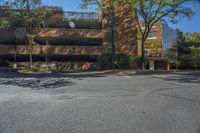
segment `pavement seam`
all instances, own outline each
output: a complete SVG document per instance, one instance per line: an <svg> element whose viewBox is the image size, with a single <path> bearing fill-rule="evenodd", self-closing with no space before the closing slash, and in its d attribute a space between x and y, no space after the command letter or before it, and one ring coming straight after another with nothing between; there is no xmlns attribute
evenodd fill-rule
<svg viewBox="0 0 200 133"><path fill-rule="evenodd" d="M199 85L195 85L191 86L181 86L175 87L171 88L173 87L166 88L162 88L154 90L149 92L148 94L152 94L159 91L171 90L178 89L182 89L182 87L199 87Z"/></svg>
<svg viewBox="0 0 200 133"><path fill-rule="evenodd" d="M155 94L167 97L181 100L188 101L200 104L200 101L191 99L189 98L187 98L176 96L169 95L157 93Z"/></svg>

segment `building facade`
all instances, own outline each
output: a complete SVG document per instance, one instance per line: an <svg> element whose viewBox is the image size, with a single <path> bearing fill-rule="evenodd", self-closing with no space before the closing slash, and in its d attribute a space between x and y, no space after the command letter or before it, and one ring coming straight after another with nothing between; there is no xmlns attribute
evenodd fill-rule
<svg viewBox="0 0 200 133"><path fill-rule="evenodd" d="M97 61L97 58L103 54L111 51L110 36L110 30L105 19L100 14L91 12L83 12L85 13L77 12L65 12L61 10L53 10L53 15L45 21L47 22L48 28L42 28L35 38L35 42L39 45L35 45L33 49L33 62L44 62L49 63L56 62L60 66L70 69L82 69L84 70L93 69ZM118 7L115 12L116 16L115 29L115 42L116 52L123 53L134 54L136 50L137 42L137 36L136 34L137 30L133 12L131 12L127 4L123 4L125 5ZM22 63L29 61L29 55L24 40L24 28L19 25L12 28L6 29L0 29L0 60L5 60L14 61L13 52L15 50L17 57L17 62ZM5 17L10 16L1 9L0 14ZM130 16L125 18L123 17L125 14ZM127 40L126 36L130 36Z"/></svg>
<svg viewBox="0 0 200 133"><path fill-rule="evenodd" d="M170 60L165 56L168 49L172 47L176 42L177 36L176 30L173 29L166 24L165 24L161 22L157 22L152 28L147 38L145 45L145 53L147 61L146 60L148 66L150 70L161 69L169 69L170 65ZM138 55L141 55L141 37L138 33ZM146 27L142 27L143 31L145 28ZM143 21L141 21L141 26L143 23Z"/></svg>
<svg viewBox="0 0 200 133"><path fill-rule="evenodd" d="M35 45L33 49L33 62L48 63L56 62L59 66L70 69L83 69L81 70L95 69L96 64L98 57L105 53L110 52L112 48L111 47L110 33L111 31L108 25L107 19L102 15L98 13L90 12L83 12L85 13L77 12L67 12L60 10L52 10L52 15L46 20L47 28L42 28L35 38L35 42L39 45ZM116 53L120 53L133 54L141 57L141 38L139 34L138 35L137 22L134 13L128 4L124 0L116 6L115 15L115 26L114 24L115 32L115 45ZM164 51L171 47L176 38L176 32L168 26L158 21L153 27L146 42L145 49L149 67L152 70L161 68L168 69L169 65L165 65L170 61L164 58ZM24 39L25 33L24 28L19 24L12 28L5 29L0 29L0 60L5 60L14 61L13 53L16 53L17 59L16 57L17 62L22 63L29 61L29 54L26 47ZM4 10L0 10L0 15L5 18L9 16ZM159 62L163 62L164 60L164 65Z"/></svg>
<svg viewBox="0 0 200 133"><path fill-rule="evenodd" d="M177 31L170 27L166 24L162 23L162 48L163 52L166 52L169 48L173 48L171 47L176 44L177 40Z"/></svg>

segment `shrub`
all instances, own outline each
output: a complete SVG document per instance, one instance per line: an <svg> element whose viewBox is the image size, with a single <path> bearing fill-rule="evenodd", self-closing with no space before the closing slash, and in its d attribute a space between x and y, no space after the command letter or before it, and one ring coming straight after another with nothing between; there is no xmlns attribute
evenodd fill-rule
<svg viewBox="0 0 200 133"><path fill-rule="evenodd" d="M138 56L136 57L135 58L135 68L142 68L142 64L143 60L142 62L142 57Z"/></svg>
<svg viewBox="0 0 200 133"><path fill-rule="evenodd" d="M129 55L129 65L131 69L136 69L137 67L136 56L132 54L133 55Z"/></svg>
<svg viewBox="0 0 200 133"><path fill-rule="evenodd" d="M106 53L102 55L98 58L98 64L101 68L102 69L111 69L112 65L112 53Z"/></svg>
<svg viewBox="0 0 200 133"><path fill-rule="evenodd" d="M115 62L114 60L115 64L114 63L115 67L115 68L120 69L134 69L138 68L138 66L139 58L137 57L134 56L136 55L131 55L123 53L118 53L120 54L116 54L115 57ZM112 65L112 53L107 53L103 55L98 58L98 64L101 68L102 69L111 69Z"/></svg>
<svg viewBox="0 0 200 133"><path fill-rule="evenodd" d="M180 66L179 67L183 69L189 69L193 68L193 64L191 55L184 55L180 57Z"/></svg>
<svg viewBox="0 0 200 133"><path fill-rule="evenodd" d="M130 68L130 59L128 54L120 53L121 54L116 54L115 57L115 67L118 69L125 69Z"/></svg>

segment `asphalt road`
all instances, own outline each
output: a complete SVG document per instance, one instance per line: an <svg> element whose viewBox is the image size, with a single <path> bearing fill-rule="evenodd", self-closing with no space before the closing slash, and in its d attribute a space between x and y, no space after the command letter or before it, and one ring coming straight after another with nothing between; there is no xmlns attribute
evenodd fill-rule
<svg viewBox="0 0 200 133"><path fill-rule="evenodd" d="M62 75L28 75L30 76L2 73L0 73L0 133L200 133L200 73L192 73L168 74L120 76L114 74L104 75L106 74Z"/></svg>

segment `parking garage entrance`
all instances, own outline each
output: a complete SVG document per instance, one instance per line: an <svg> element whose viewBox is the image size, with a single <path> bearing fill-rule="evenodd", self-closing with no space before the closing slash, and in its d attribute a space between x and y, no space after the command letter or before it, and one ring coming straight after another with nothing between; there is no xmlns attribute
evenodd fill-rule
<svg viewBox="0 0 200 133"><path fill-rule="evenodd" d="M150 58L148 58L149 64L149 69L152 70L170 70L170 60L166 58L162 58L152 57Z"/></svg>

